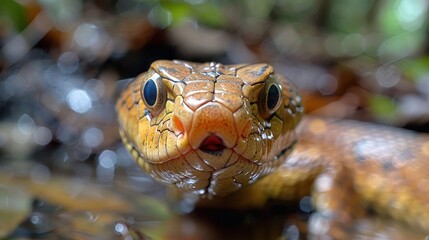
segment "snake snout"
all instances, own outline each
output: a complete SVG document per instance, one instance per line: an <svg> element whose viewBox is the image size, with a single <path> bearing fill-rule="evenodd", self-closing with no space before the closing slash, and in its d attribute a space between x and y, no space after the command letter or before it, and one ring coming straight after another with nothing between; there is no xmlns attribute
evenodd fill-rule
<svg viewBox="0 0 429 240"><path fill-rule="evenodd" d="M211 147L224 145L224 148L232 148L236 144L238 136L236 130L233 113L222 104L215 102L210 102L205 104L196 110L194 114L190 130L188 135L189 139L189 142L193 149L196 149L206 145ZM223 143L221 144L212 144L214 143ZM205 142L210 144L202 144Z"/></svg>
<svg viewBox="0 0 429 240"><path fill-rule="evenodd" d="M211 136L207 136L200 145L199 149L204 152L212 154L218 154L220 153L226 148L224 144L222 139L218 136L214 135L209 135Z"/></svg>

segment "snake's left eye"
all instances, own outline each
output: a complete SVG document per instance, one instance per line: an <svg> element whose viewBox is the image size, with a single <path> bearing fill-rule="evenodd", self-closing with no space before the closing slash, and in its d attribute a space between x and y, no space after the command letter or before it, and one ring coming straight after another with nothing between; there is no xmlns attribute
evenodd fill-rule
<svg viewBox="0 0 429 240"><path fill-rule="evenodd" d="M271 75L266 81L264 86L260 93L259 98L259 109L262 116L267 117L274 113L279 107L282 99L281 90L281 86L277 81L275 77L276 76Z"/></svg>
<svg viewBox="0 0 429 240"><path fill-rule="evenodd" d="M142 83L141 91L141 95L143 100L145 104L152 116L158 115L164 108L166 100L166 92L165 87L159 74L149 72L146 76Z"/></svg>

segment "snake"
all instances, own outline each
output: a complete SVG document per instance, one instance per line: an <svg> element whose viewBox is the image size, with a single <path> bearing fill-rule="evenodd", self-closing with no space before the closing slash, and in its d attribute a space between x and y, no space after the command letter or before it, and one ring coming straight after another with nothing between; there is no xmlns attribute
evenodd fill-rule
<svg viewBox="0 0 429 240"><path fill-rule="evenodd" d="M158 181L182 192L191 193L209 205L236 208L261 207L271 199L283 201L296 201L306 196L312 196L312 203L323 221L327 222L330 230L359 218L369 209L410 225L422 231L429 232L429 172L427 168L429 160L429 136L403 129L349 120L343 120L304 116L303 102L297 87L289 80L275 71L274 67L266 63L225 65L213 62L199 63L177 60L158 60L153 62L148 70L138 76L125 87L116 103L120 135L129 152L143 171Z"/></svg>

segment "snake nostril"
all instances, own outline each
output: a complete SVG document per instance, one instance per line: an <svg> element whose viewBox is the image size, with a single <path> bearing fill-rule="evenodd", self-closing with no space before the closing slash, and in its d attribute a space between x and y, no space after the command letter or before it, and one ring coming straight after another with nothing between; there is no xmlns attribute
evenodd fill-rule
<svg viewBox="0 0 429 240"><path fill-rule="evenodd" d="M219 137L215 135L211 135L207 137L206 137L200 145L199 149L207 153L213 154L217 154L221 153L224 148L225 150L225 145L223 144L223 140Z"/></svg>

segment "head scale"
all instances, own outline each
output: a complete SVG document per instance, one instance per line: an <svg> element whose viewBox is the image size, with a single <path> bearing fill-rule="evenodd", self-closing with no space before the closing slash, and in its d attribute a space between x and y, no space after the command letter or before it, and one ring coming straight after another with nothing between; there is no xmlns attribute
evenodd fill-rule
<svg viewBox="0 0 429 240"><path fill-rule="evenodd" d="M155 61L147 72L140 75L125 89L117 103L117 108L121 133L124 141L134 157L143 170L161 182L174 186L180 189L202 195L226 195L256 181L263 176L275 170L285 159L292 149L296 141L294 129L301 117L302 112L301 99L295 87L283 77L275 73L271 65L263 64L222 65L215 63L200 64L178 61Z"/></svg>

